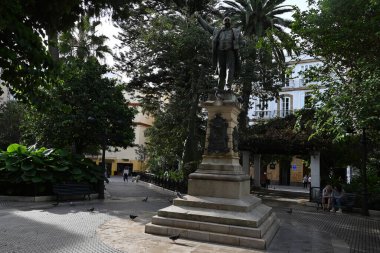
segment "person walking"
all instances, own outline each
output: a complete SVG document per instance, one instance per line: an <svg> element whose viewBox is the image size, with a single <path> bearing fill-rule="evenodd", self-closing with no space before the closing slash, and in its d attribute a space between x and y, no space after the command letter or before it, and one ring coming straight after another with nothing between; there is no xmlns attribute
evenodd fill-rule
<svg viewBox="0 0 380 253"><path fill-rule="evenodd" d="M308 188L308 177L306 174L303 178L303 186L304 188Z"/></svg>
<svg viewBox="0 0 380 253"><path fill-rule="evenodd" d="M127 167L125 167L123 173L123 178L124 182L127 181L128 182L129 168Z"/></svg>

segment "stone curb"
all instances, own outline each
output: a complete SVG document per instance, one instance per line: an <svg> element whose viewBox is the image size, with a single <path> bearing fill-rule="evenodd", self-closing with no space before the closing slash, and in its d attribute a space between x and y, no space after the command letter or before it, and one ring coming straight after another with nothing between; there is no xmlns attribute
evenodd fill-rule
<svg viewBox="0 0 380 253"><path fill-rule="evenodd" d="M23 202L48 202L57 200L55 195L45 196L33 196L29 197L23 196L5 196L1 195L0 197L0 201L4 201ZM98 194L90 194L91 199L95 199L98 198ZM63 200L65 200L64 198Z"/></svg>

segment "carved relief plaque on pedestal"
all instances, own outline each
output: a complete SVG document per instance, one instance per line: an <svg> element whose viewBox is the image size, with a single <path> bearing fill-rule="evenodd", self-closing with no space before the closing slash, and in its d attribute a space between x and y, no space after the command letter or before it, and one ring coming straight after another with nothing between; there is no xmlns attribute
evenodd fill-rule
<svg viewBox="0 0 380 253"><path fill-rule="evenodd" d="M222 118L220 114L216 114L214 119L211 120L209 125L210 129L208 151L210 153L225 153L229 152L228 143L228 138L227 131L228 125L227 121L223 118Z"/></svg>

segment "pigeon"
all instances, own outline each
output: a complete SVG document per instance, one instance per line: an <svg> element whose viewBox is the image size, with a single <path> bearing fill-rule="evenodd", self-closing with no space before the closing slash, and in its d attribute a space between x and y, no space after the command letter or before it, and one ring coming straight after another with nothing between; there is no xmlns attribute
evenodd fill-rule
<svg viewBox="0 0 380 253"><path fill-rule="evenodd" d="M292 214L293 210L291 207L290 209L286 211L287 213Z"/></svg>
<svg viewBox="0 0 380 253"><path fill-rule="evenodd" d="M184 199L181 193L176 191L176 196L181 199Z"/></svg>
<svg viewBox="0 0 380 253"><path fill-rule="evenodd" d="M148 196L141 201L146 202L148 201L148 200Z"/></svg>
<svg viewBox="0 0 380 253"><path fill-rule="evenodd" d="M176 235L169 236L169 238L174 241L172 242L174 242L178 239L180 238L180 234L178 234Z"/></svg>
<svg viewBox="0 0 380 253"><path fill-rule="evenodd" d="M135 215L131 215L133 214L129 215L130 219L133 220L139 216Z"/></svg>
<svg viewBox="0 0 380 253"><path fill-rule="evenodd" d="M58 202L56 203L51 204L54 206L58 206L60 204Z"/></svg>
<svg viewBox="0 0 380 253"><path fill-rule="evenodd" d="M93 207L89 209L87 209L87 211L92 212L96 209Z"/></svg>

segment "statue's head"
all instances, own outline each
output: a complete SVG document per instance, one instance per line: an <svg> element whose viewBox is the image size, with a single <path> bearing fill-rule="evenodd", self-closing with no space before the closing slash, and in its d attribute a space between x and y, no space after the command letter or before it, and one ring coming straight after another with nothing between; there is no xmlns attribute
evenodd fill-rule
<svg viewBox="0 0 380 253"><path fill-rule="evenodd" d="M230 17L226 17L223 19L223 23L226 28L230 28L231 26L231 21Z"/></svg>

